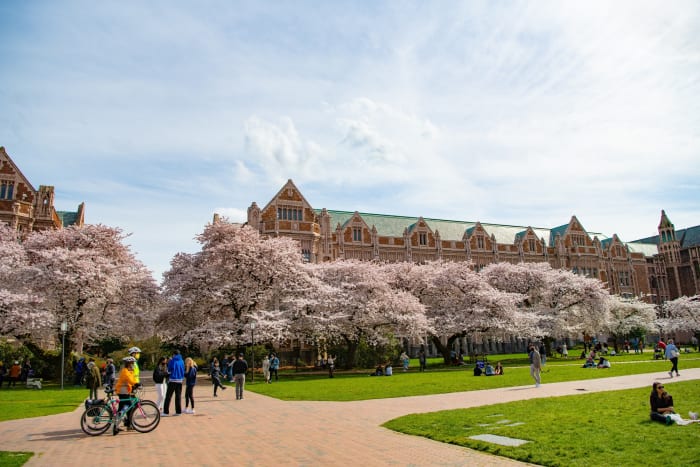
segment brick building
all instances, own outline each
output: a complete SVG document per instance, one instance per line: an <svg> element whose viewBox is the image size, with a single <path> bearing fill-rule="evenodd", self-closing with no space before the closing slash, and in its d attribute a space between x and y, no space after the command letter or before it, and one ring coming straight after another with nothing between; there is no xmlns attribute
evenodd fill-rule
<svg viewBox="0 0 700 467"><path fill-rule="evenodd" d="M4 147L0 146L0 220L18 231L21 235L32 231L52 229L58 229L71 225L83 226L84 222L84 203L80 204L75 212L65 211L57 211L54 206L54 200L55 194L53 186L41 185L37 191L6 152Z"/></svg>
<svg viewBox="0 0 700 467"><path fill-rule="evenodd" d="M624 242L614 234L609 237L601 233L587 231L575 215L564 225L551 228L482 223L477 221L461 221L364 213L313 208L290 179L262 209L254 201L249 208L247 223L265 235L291 237L299 241L301 251L307 261L318 262L347 259L420 262L440 259L448 261L472 261L478 270L493 262L548 262L552 267L569 269L575 273L598 278L607 284L611 293L629 297L640 297L658 303L684 295L693 295L700 292L700 226L676 231L664 212L658 229L659 235L631 242Z"/></svg>

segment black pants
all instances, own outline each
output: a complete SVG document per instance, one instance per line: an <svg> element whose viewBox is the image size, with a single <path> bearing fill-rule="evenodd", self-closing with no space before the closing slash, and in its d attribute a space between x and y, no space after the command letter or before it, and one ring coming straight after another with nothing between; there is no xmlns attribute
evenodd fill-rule
<svg viewBox="0 0 700 467"><path fill-rule="evenodd" d="M213 393L215 397L217 394L217 390L219 387L225 390L226 389L222 384L220 380L220 377L216 376L212 376L213 389Z"/></svg>
<svg viewBox="0 0 700 467"><path fill-rule="evenodd" d="M175 397L175 410L176 414L181 414L182 410L181 402L182 392L182 382L170 382L169 380L167 387L166 394L164 402L164 408L163 412L166 414L169 414L170 402L174 394Z"/></svg>
<svg viewBox="0 0 700 467"><path fill-rule="evenodd" d="M271 368L270 371L270 382L272 379L272 375L276 376L275 377L275 380L278 381L278 369L276 368Z"/></svg>
<svg viewBox="0 0 700 467"><path fill-rule="evenodd" d="M193 393L194 385L190 386L191 385L187 385L185 391L185 407L186 407L190 406L193 410L195 407L195 405L193 397Z"/></svg>
<svg viewBox="0 0 700 467"><path fill-rule="evenodd" d="M672 357L674 358L670 358L672 365L671 373L675 371L675 372L678 376L678 357Z"/></svg>

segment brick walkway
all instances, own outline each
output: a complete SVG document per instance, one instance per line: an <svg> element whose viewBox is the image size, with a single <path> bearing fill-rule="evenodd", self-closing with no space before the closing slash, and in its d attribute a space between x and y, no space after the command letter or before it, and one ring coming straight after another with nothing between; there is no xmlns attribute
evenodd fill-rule
<svg viewBox="0 0 700 467"><path fill-rule="evenodd" d="M4 450L37 452L26 466L50 466L93 467L99 464L126 466L228 465L247 466L520 466L525 464L421 438L396 433L380 427L381 423L405 414L484 405L540 397L546 397L648 386L655 380L671 382L666 372L573 382L544 384L539 388L529 386L436 395L352 402L285 402L248 392L243 401L236 401L233 389L226 391L218 398L211 397L210 385L200 383L196 389L197 414L163 418L159 427L150 434L123 432L115 437L107 433L98 437L88 437L80 430L79 423L82 407L70 413L0 423L0 439ZM685 369L676 381L700 379L700 369Z"/></svg>

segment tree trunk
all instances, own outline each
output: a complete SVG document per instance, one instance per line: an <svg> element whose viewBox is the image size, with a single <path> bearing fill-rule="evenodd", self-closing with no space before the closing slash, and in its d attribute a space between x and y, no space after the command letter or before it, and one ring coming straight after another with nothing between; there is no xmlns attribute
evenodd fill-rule
<svg viewBox="0 0 700 467"><path fill-rule="evenodd" d="M442 354L445 364L449 364L450 360L450 356L449 341L447 346L444 346L438 336L430 335L431 340L438 350L439 353Z"/></svg>
<svg viewBox="0 0 700 467"><path fill-rule="evenodd" d="M353 340L343 337L346 343L347 349L347 359L345 363L345 369L350 369L354 368L357 364L357 352L359 344L357 340Z"/></svg>

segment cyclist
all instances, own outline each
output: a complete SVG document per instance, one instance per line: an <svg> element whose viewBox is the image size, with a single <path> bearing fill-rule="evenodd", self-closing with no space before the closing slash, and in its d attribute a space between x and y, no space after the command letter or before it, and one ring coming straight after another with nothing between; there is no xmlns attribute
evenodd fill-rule
<svg viewBox="0 0 700 467"><path fill-rule="evenodd" d="M122 359L123 365L115 386L115 393L117 393L120 401L119 404L119 408L120 412L125 409L130 407L131 403L131 394L134 388L139 385L134 374L134 367L136 360L134 357L130 356ZM124 421L125 426L130 430L129 419L129 414L125 414Z"/></svg>
<svg viewBox="0 0 700 467"><path fill-rule="evenodd" d="M138 359L140 358L141 350L140 348L134 346L129 349L128 350L129 355L135 359L134 364L134 368L133 372L137 383L140 383L140 370L138 364Z"/></svg>

